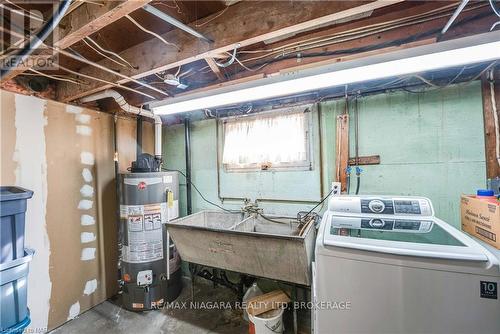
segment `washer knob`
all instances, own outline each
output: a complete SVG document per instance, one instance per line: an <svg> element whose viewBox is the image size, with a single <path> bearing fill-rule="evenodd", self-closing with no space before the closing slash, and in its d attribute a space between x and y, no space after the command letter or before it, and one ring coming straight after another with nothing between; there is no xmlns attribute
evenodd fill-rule
<svg viewBox="0 0 500 334"><path fill-rule="evenodd" d="M385 224L385 222L383 220L379 219L371 219L369 223L370 226L376 228L383 228Z"/></svg>
<svg viewBox="0 0 500 334"><path fill-rule="evenodd" d="M371 200L368 205L369 209L374 213L382 213L385 209L385 205L383 201L379 200Z"/></svg>

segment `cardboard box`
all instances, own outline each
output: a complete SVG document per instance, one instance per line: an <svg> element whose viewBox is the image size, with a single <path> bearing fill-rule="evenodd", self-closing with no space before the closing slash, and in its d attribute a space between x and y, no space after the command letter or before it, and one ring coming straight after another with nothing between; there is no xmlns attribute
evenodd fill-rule
<svg viewBox="0 0 500 334"><path fill-rule="evenodd" d="M469 195L462 195L461 200L461 218L462 230L484 241L498 249L500 249L500 201L480 199Z"/></svg>

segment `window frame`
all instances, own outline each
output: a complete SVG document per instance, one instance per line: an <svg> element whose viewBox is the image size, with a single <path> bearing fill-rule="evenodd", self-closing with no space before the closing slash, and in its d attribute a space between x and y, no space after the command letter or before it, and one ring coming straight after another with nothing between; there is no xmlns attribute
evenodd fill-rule
<svg viewBox="0 0 500 334"><path fill-rule="evenodd" d="M313 155L314 149L312 144L313 142L313 112L311 106L295 106L293 107L287 107L248 115L228 116L230 117L220 118L218 126L222 128L221 147L220 164L225 172L229 173L250 172L302 171L310 171L314 169L314 162ZM243 165L223 163L224 147L226 132L226 123L232 123L246 121L259 118L264 115L267 117L276 117L293 114L295 113L303 113L305 117L305 127L306 131L304 133L306 145L306 160L302 161L280 163L267 168L262 168L263 164L256 163Z"/></svg>

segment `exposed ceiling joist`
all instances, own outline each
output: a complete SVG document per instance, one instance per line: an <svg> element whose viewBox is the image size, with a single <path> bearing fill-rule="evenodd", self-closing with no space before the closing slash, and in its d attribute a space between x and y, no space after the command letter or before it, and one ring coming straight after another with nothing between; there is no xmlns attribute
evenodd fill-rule
<svg viewBox="0 0 500 334"><path fill-rule="evenodd" d="M205 60L214 74L215 74L220 81L225 81L225 78L220 69L213 58L206 58Z"/></svg>
<svg viewBox="0 0 500 334"><path fill-rule="evenodd" d="M57 30L58 40L54 42L54 46L63 49L67 48L86 37L89 36L126 15L142 7L152 0L120 0L118 1L104 1L102 5L90 3L83 3L63 18ZM19 67L14 70L2 79L2 84L27 70L27 68ZM29 58L36 59L39 57L50 57L51 54L46 53L39 55L34 55ZM34 63L30 61L26 63Z"/></svg>
<svg viewBox="0 0 500 334"><path fill-rule="evenodd" d="M282 36L307 30L349 17L398 3L405 0L378 0L376 1L346 1L338 2L324 1L301 3L282 1L266 3L265 9L259 2L250 1L238 3L228 8L225 14L214 19L202 27L195 27L202 33L216 42L210 44L203 43L179 30L170 31L162 36L167 40L180 46L180 50L167 46L152 39L125 50L120 55L124 58L140 65L135 69L127 69L126 75L136 78L140 78L198 60L213 57L233 49L238 44L243 47ZM60 83L57 94L60 101L70 101L109 88L106 84L94 82L84 88L72 84ZM92 67L82 68L82 73L93 75L122 83L126 82L106 73L101 72ZM108 60L101 60L100 65L111 66Z"/></svg>

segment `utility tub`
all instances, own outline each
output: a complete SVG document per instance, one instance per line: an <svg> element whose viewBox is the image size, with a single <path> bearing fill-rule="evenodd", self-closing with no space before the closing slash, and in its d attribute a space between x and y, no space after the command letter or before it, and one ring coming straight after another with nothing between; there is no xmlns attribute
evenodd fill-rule
<svg viewBox="0 0 500 334"><path fill-rule="evenodd" d="M260 216L246 216L241 213L235 213L206 210L172 221L167 224L168 231L178 250L183 260L194 263L217 268L308 286L311 282L311 273L310 269L314 247L315 235L315 229L312 223L301 228L295 218L288 218L268 216L272 221L266 219Z"/></svg>

